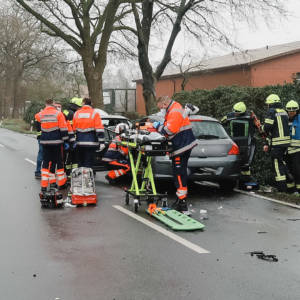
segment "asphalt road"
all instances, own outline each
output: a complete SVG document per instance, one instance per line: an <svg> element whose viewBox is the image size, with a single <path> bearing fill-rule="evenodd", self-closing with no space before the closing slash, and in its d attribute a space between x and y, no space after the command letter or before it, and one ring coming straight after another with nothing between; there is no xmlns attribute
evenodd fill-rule
<svg viewBox="0 0 300 300"><path fill-rule="evenodd" d="M96 177L97 193L99 202L96 207L66 208L58 210L49 210L41 209L39 201L39 182L34 179L34 165L37 149L37 141L32 137L0 129L1 194L0 201L0 234L1 238L0 257L0 299L10 300L42 300L46 299L77 300L118 299L122 300L189 299L228 299L233 300L264 299L300 299L300 221L288 221L292 218L300 218L300 211L274 203L239 194L224 195L214 187L193 186L190 198L194 218L199 219L201 209L207 209L209 219L202 221L207 226L203 232L174 232L167 230L165 234L152 228L150 224L158 225L163 231L166 227L144 213L144 205L137 215L150 223L146 225L114 207L120 207L132 212L132 207L124 206L124 193L120 187L110 186L104 181L104 174L98 173ZM262 250L269 254L277 254L279 262L268 262L250 256L249 251ZM174 193L168 199L174 199ZM189 247L190 243L197 248Z"/></svg>

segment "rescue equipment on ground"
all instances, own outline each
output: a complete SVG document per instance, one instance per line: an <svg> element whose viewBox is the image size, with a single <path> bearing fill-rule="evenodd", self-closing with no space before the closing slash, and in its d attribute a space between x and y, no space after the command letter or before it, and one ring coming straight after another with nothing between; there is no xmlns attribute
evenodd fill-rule
<svg viewBox="0 0 300 300"><path fill-rule="evenodd" d="M74 205L79 205L96 204L97 202L97 198L95 190L95 183L94 179L93 170L90 168L80 167L82 168L76 168L72 170L71 175L71 203Z"/></svg>
<svg viewBox="0 0 300 300"><path fill-rule="evenodd" d="M42 188L42 190L39 194L41 205L42 208L59 208L63 207L63 195L60 193L56 187L56 184L50 184L49 177L48 179L48 183L46 188ZM52 163L50 161L48 169L49 173L50 171L51 165Z"/></svg>
<svg viewBox="0 0 300 300"><path fill-rule="evenodd" d="M148 209L146 209L146 212L175 231L188 231L201 230L205 228L205 225L190 217L173 209L157 207L155 203L149 205Z"/></svg>

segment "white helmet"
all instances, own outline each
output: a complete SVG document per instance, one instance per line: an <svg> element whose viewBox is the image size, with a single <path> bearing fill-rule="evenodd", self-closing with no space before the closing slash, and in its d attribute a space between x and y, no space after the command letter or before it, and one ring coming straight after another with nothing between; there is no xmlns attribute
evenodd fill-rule
<svg viewBox="0 0 300 300"><path fill-rule="evenodd" d="M129 128L128 124L124 123L120 123L116 125L115 129L115 133L117 134L121 134L129 130Z"/></svg>

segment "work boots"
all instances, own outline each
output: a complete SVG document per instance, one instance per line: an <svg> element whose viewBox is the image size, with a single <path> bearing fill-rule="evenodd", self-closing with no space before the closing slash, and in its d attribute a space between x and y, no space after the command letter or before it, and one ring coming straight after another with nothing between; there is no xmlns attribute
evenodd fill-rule
<svg viewBox="0 0 300 300"><path fill-rule="evenodd" d="M189 212L188 207L186 200L187 199L183 199L181 200L177 198L177 200L173 203L172 207L176 210L182 213L187 215L191 215L191 212Z"/></svg>

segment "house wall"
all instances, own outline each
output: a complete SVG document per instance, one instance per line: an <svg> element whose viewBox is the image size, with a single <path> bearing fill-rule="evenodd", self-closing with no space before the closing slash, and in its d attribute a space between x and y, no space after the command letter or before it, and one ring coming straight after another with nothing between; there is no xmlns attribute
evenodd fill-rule
<svg viewBox="0 0 300 300"><path fill-rule="evenodd" d="M289 83L293 82L293 77L296 73L300 72L300 53L295 53L297 54L292 54L276 58L256 64L251 67L251 85L255 87L262 87L266 85L273 85L280 84Z"/></svg>
<svg viewBox="0 0 300 300"><path fill-rule="evenodd" d="M251 74L249 69L245 70L240 68L238 69L234 69L215 72L206 73L190 77L185 87L187 91L198 89L213 89L221 85L229 86L236 85L251 86ZM175 93L181 91L182 78L171 78L169 79L165 79L158 81L156 87L156 91L157 97L165 95L171 96ZM137 112L141 114L146 114L142 90L142 86L141 82L136 84L137 102Z"/></svg>

